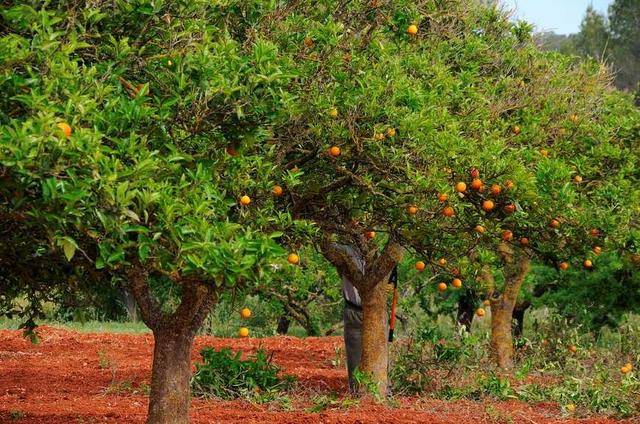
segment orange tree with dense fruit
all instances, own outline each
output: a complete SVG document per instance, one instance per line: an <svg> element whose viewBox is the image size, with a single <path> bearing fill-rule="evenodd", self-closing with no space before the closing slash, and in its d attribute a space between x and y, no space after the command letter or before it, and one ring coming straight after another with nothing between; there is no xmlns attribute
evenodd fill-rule
<svg viewBox="0 0 640 424"><path fill-rule="evenodd" d="M513 300L529 267L530 258L537 256L547 261L579 263L587 259L589 229L597 227L612 246L622 246L621 239L632 223L633 205L637 198L637 116L630 99L610 90L606 69L570 57L542 52L530 41L530 27L525 23L512 24L502 12L470 1L327 2L322 7L302 3L269 21L268 37L281 49L295 57L296 78L290 88L298 97L290 106L291 119L276 130L272 138L284 190L280 201L296 219L312 221L319 229L318 243L327 258L357 286L363 300L364 327L361 368L385 390L387 359L384 330L385 312L384 280L408 248L449 279L459 278L464 286L479 277L481 286L489 286L494 315L499 316L494 346L508 344ZM349 244L367 260L364 272L335 243ZM503 278L490 282L495 267L503 269Z"/></svg>

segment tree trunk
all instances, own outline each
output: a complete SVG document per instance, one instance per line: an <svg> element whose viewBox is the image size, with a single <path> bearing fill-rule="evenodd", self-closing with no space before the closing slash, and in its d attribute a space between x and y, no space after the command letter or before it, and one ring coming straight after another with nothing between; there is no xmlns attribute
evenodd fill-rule
<svg viewBox="0 0 640 424"><path fill-rule="evenodd" d="M283 335L287 335L291 321L287 315L281 315L278 320L277 330L277 334Z"/></svg>
<svg viewBox="0 0 640 424"><path fill-rule="evenodd" d="M166 313L162 311L159 304L151 292L147 272L143 267L133 267L129 274L131 290L140 308L141 316L146 325L152 329L155 341L147 424L184 424L189 423L191 363L192 346L195 336L217 299L213 282L178 280L182 288L181 303L173 313Z"/></svg>
<svg viewBox="0 0 640 424"><path fill-rule="evenodd" d="M459 326L465 326L466 330L470 331L474 316L476 307L474 298L469 292L465 292L458 300L457 317L457 322Z"/></svg>
<svg viewBox="0 0 640 424"><path fill-rule="evenodd" d="M149 424L185 424L189 422L191 364L191 355L194 336L191 334L174 330L160 330L154 332L155 344L152 371L150 401L147 422Z"/></svg>
<svg viewBox="0 0 640 424"><path fill-rule="evenodd" d="M499 253L503 262L503 272L505 281L503 290L497 297L494 293L491 297L491 347L492 354L498 366L508 370L514 367L513 356L512 321L514 308L523 282L530 269L530 259L520 251L516 252L508 244L504 243L499 246ZM483 272L483 279L489 280L495 289L495 285L491 271L487 267Z"/></svg>
<svg viewBox="0 0 640 424"><path fill-rule="evenodd" d="M361 294L362 301L363 315L362 352L360 368L363 373L371 377L373 382L377 384L378 393L385 398L387 391L387 373L388 361L387 338L388 338L387 329L386 296L384 282L375 285L371 290Z"/></svg>
<svg viewBox="0 0 640 424"><path fill-rule="evenodd" d="M505 369L509 369L513 368L513 354L512 331L512 316L513 306L509 307L510 306L500 298L491 301L491 346L493 355L496 362L499 367Z"/></svg>

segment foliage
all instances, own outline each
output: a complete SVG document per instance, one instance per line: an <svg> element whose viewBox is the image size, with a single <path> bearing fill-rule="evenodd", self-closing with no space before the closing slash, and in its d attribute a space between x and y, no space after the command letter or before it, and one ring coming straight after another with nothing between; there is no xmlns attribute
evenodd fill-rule
<svg viewBox="0 0 640 424"><path fill-rule="evenodd" d="M205 347L201 352L203 362L196 365L196 371L192 379L192 389L195 396L229 399L244 397L255 392L264 392L271 393L284 390L294 381L294 377L287 375L279 378L280 368L271 363L271 359L264 349L258 349L252 359L241 360L242 352L233 352L228 348L224 348L217 351L210 347Z"/></svg>

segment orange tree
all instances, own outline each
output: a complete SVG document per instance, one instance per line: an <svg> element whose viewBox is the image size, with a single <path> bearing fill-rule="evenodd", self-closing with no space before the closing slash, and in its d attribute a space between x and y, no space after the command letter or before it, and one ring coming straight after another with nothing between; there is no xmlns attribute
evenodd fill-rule
<svg viewBox="0 0 640 424"><path fill-rule="evenodd" d="M255 282L268 284L273 255L287 261L272 229L292 226L287 214L273 211L271 148L267 143L273 123L287 118L285 105L291 100L285 89L292 76L286 72L288 61L279 56L273 44L245 32L274 6L260 1L244 3L244 11L200 1L163 2L149 1L99 3L79 1L56 2L2 2L0 17L0 214L2 269L3 306L28 283L45 295L36 285L43 281L70 290L71 276L105 272L127 280L146 323L153 332L155 341L148 423L184 423L188 421L191 348L195 333L223 291L250 289ZM176 307L159 302L156 288L158 283L173 285L181 300ZM92 280L98 284L105 280L98 276Z"/></svg>
<svg viewBox="0 0 640 424"><path fill-rule="evenodd" d="M277 128L272 137L284 189L281 201L296 219L313 221L320 230L317 240L326 257L357 286L363 300L364 325L361 369L376 379L382 392L386 386L385 310L383 281L408 248L440 272L448 285L459 272L464 286L477 277L490 294L494 316L494 349L507 352L500 364L509 367L511 311L533 255L548 261L581 263L591 246L590 228L599 228L598 240L617 247L632 223L633 205L637 205L637 116L630 99L609 89L609 74L597 65L561 55L540 52L530 39L530 26L524 23L512 24L503 13L470 0L437 1L324 2L321 8L314 4L297 4L268 20L269 30L264 32L281 50L296 58L296 77L291 86L298 96L289 121ZM364 272L335 243L349 244L367 260ZM504 270L497 280L493 274L495 266Z"/></svg>

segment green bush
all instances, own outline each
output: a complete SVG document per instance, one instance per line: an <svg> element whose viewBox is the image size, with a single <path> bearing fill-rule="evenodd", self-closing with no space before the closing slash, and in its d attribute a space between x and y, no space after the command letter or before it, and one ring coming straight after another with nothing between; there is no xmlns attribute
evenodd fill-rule
<svg viewBox="0 0 640 424"><path fill-rule="evenodd" d="M264 349L258 349L254 357L246 360L241 359L242 351L234 352L227 347L217 351L210 347L206 347L200 352L204 362L195 366L197 370L192 379L192 390L194 395L202 397L213 397L223 399L231 399L248 396L252 394L263 392L271 393L287 389L294 382L295 377L288 375L279 378L280 368L271 363L271 359Z"/></svg>

